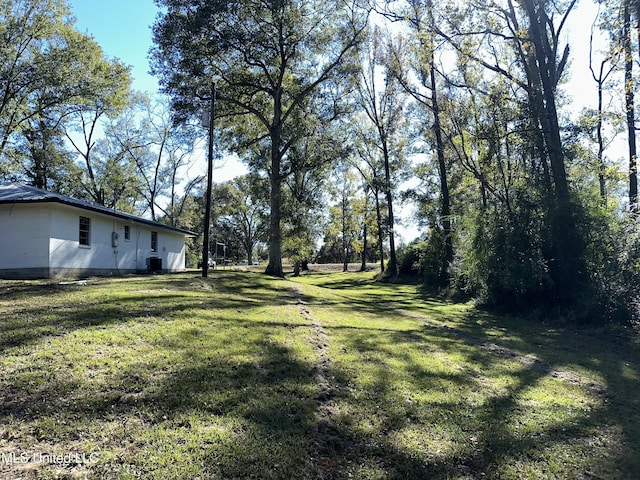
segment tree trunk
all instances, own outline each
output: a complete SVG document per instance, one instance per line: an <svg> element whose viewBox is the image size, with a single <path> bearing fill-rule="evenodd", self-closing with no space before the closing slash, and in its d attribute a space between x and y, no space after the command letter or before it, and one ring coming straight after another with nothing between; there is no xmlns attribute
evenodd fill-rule
<svg viewBox="0 0 640 480"><path fill-rule="evenodd" d="M440 184L441 209L440 214L444 237L444 248L443 263L440 274L440 283L445 286L448 282L448 272L449 266L453 261L453 250L451 226L450 197L448 185L447 172L441 123L436 80L435 59L432 50L430 58L431 107L434 117L434 128L436 140L436 146Z"/></svg>
<svg viewBox="0 0 640 480"><path fill-rule="evenodd" d="M366 271L366 264L367 242L367 233L366 212L364 216L363 235L363 249L361 255L361 264L360 271L362 272Z"/></svg>
<svg viewBox="0 0 640 480"><path fill-rule="evenodd" d="M341 208L342 244L343 268L343 272L348 272L348 265L349 255L348 248L347 225L347 198L344 185L343 186Z"/></svg>
<svg viewBox="0 0 640 480"><path fill-rule="evenodd" d="M385 272L385 276L397 276L397 260L395 246L394 224L393 203L390 168L390 160L386 138L382 139L385 176L385 195L387 203L388 215L388 228L390 256Z"/></svg>
<svg viewBox="0 0 640 480"><path fill-rule="evenodd" d="M382 222L381 211L379 197L379 193L376 188L375 195L376 211L377 221L378 237L380 256L380 270L382 274L385 269L384 254L384 236Z"/></svg>
<svg viewBox="0 0 640 480"><path fill-rule="evenodd" d="M281 241L281 189L280 164L281 160L278 152L272 152L272 170L270 174L270 214L269 251L269 260L265 272L266 274L283 278L284 274L282 264Z"/></svg>
<svg viewBox="0 0 640 480"><path fill-rule="evenodd" d="M202 277L207 279L209 267L210 245L211 214L212 200L212 187L213 181L212 177L213 163L213 144L214 126L215 98L216 92L215 87L215 83L211 84L211 95L209 109L208 142L207 165L207 179L205 212L205 216L203 228L202 263ZM216 243L216 253L217 251L217 241Z"/></svg>
<svg viewBox="0 0 640 480"><path fill-rule="evenodd" d="M635 129L634 87L633 84L633 62L631 46L631 23L630 0L624 0L623 5L623 52L625 60L625 98L626 114L628 137L629 161L629 202L632 210L636 210L638 192L637 179L637 153Z"/></svg>
<svg viewBox="0 0 640 480"><path fill-rule="evenodd" d="M25 132L25 136L30 144L30 150L33 160L33 185L37 188L47 190L47 138L48 134L44 120L37 120L37 126L31 125Z"/></svg>
<svg viewBox="0 0 640 480"><path fill-rule="evenodd" d="M529 36L534 46L536 67L542 89L543 104L539 120L551 169L551 173L554 186L554 202L550 211L551 225L552 256L549 260L550 274L555 284L556 300L563 305L573 302L583 286L583 253L575 221L566 172L555 98L555 89L558 79L555 51L550 47L546 38L548 22L543 3L532 0L521 0L529 18Z"/></svg>
<svg viewBox="0 0 640 480"><path fill-rule="evenodd" d="M606 187L605 176L604 153L604 143L602 129L603 131L603 88L602 67L598 81L598 109L597 132L598 151L597 158L597 166L599 183L600 195L602 201L606 205Z"/></svg>
<svg viewBox="0 0 640 480"><path fill-rule="evenodd" d="M252 265L253 263L253 247L254 243L252 235L248 235L246 241L244 245L247 255L247 259L248 265Z"/></svg>
<svg viewBox="0 0 640 480"><path fill-rule="evenodd" d="M281 93L275 96L274 105L274 118L270 134L271 138L271 160L270 183L270 220L269 243L269 260L265 272L266 274L278 277L284 277L284 273L282 265L281 236L281 187L282 183L281 172L281 153L282 127L281 120L282 116Z"/></svg>

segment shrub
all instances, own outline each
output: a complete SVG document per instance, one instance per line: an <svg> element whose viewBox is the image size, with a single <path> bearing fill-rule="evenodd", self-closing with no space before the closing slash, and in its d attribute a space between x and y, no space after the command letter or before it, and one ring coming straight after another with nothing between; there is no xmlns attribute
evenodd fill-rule
<svg viewBox="0 0 640 480"><path fill-rule="evenodd" d="M444 258L444 244L442 232L436 228L431 228L425 239L419 239L402 248L398 253L399 265L399 270L401 275L419 275L426 285L439 287L443 286Z"/></svg>

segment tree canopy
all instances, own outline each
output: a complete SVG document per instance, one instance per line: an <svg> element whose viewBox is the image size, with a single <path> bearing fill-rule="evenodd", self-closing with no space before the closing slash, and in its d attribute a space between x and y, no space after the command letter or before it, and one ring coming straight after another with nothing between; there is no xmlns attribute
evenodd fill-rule
<svg viewBox="0 0 640 480"><path fill-rule="evenodd" d="M170 95L178 118L187 118L201 111L212 82L217 84L220 126L230 146L241 155L250 156L259 152L268 158L267 170L270 180L269 264L266 272L282 277L281 226L282 182L286 172L287 154L305 132L304 118L317 103L329 82L339 78L362 39L368 17L357 4L340 1L315 1L285 0L263 1L245 0L198 2L183 0L156 0L164 10L154 29L154 73L158 75L164 92Z"/></svg>

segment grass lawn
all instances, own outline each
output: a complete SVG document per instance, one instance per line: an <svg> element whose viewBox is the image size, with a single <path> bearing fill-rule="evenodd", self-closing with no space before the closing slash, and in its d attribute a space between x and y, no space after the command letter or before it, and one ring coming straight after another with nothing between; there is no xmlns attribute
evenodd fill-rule
<svg viewBox="0 0 640 480"><path fill-rule="evenodd" d="M196 273L89 280L86 285L39 281L0 281L0 478L211 479L552 479L635 479L640 475L640 350L633 332L620 329L583 330L545 327L519 319L491 315L464 304L442 302L421 292L419 286L374 283L372 273L312 273L296 279L272 279L259 273L216 270L205 280Z"/></svg>

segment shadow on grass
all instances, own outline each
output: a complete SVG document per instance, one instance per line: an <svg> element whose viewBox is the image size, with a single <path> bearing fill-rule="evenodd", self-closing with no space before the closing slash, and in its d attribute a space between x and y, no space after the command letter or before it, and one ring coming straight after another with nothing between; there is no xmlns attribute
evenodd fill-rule
<svg viewBox="0 0 640 480"><path fill-rule="evenodd" d="M404 286L387 286L367 292L368 280L330 280L331 301L319 291L302 296L311 313L329 305L344 317L365 311L373 322L356 326L338 323L325 325L333 357L325 373L335 392L319 399L314 352L304 354L286 339L308 341L312 325L283 314L260 321L243 317L245 311L295 304L300 295L294 283L269 279L259 274L228 273L206 281L182 275L144 279L122 295L116 305L108 294L109 285L85 295L80 286L72 306L57 287L41 293L16 290L12 301L20 303L15 318L1 335L3 350L42 346L50 337L96 327L134 327L146 350L132 342L130 357L106 359L113 363L103 373L97 358L83 370L51 359L54 368L46 369L46 358L2 380L0 414L6 444L28 449L27 440L64 447L85 441L103 450L105 459L90 469L95 478L324 478L438 479L443 478L632 478L640 470L639 359L637 347L629 338L596 332L542 328L537 324L456 308L449 324L440 316L440 301L413 297ZM216 311L216 318L191 321L192 312ZM394 328L394 319L406 320L402 328ZM536 396L547 385L546 396Z"/></svg>
<svg viewBox="0 0 640 480"><path fill-rule="evenodd" d="M1 379L0 387L3 451L31 452L36 444L60 451L85 441L102 451L103 460L90 468L97 478L119 478L129 475L151 478L276 478L313 477L314 467L308 456L312 449L317 405L313 363L291 349L280 337L305 325L297 315L291 323L286 316L268 317L258 321L243 316L248 312L295 303L297 298L295 286L258 275L226 273L223 277L207 281L181 276L120 281L133 283L115 302L109 291L117 285L94 286L69 298L67 289L15 289L13 300L25 302L15 308L11 325L0 336L3 350L15 360ZM76 347L90 356L68 349L57 338L72 338L75 332L86 345ZM0 465L0 476L17 474L11 466ZM48 465L33 471L34 477L53 473ZM91 331L103 336L93 339ZM208 323L210 312L216 313Z"/></svg>
<svg viewBox="0 0 640 480"><path fill-rule="evenodd" d="M257 306L292 302L296 293L288 291L292 287L283 283L282 289L277 292L268 290L272 283L259 274L246 273L242 274L227 272L224 277L226 284L217 281L216 277L207 279L182 275L140 276L130 276L117 279L112 283L105 279L94 279L91 286L69 285L41 282L3 282L0 307L5 313L0 334L0 352L10 348L36 344L44 337L64 335L75 330L91 327L107 326L146 318L171 317L192 309L212 309L238 311ZM120 289L124 285L135 293L123 293L114 298L110 291L112 286ZM194 292L202 294L190 297L184 292ZM2 304L9 306L2 309Z"/></svg>
<svg viewBox="0 0 640 480"><path fill-rule="evenodd" d="M23 383L15 383L1 393L5 399L0 409L0 417L7 426L25 421L34 442L60 446L76 443L80 437L110 436L99 448L107 458L109 451L118 456L93 466L92 470L98 478L122 478L115 473L126 463L129 473L136 472L144 478L183 478L191 465L198 465L197 475L204 478L280 478L284 471L295 477L297 471L304 477L310 476L307 456L316 403L308 393L314 389L310 365L293 359L287 349L276 346L253 345L259 363L200 356L184 342L181 354L185 357L172 372L150 371L148 365L130 365L107 383L95 386L60 375L53 375L35 391ZM130 451L121 451L121 445L131 445ZM175 472L166 464L174 464ZM28 452L32 445L23 445Z"/></svg>
<svg viewBox="0 0 640 480"><path fill-rule="evenodd" d="M351 312L365 312L372 323L359 326L329 325L330 336L352 354L333 371L342 391L357 391L342 398L338 409L349 413L343 418L335 417L334 425L347 447L334 458L336 479L358 472L365 478L536 478L542 476L568 478L633 478L640 469L640 375L640 359L634 332L598 331L553 328L528 321L492 315L469 308L453 310L448 323L446 309L430 309L444 304L418 295L409 297L405 291L383 297L374 302L361 292L343 291L331 306L344 317ZM306 302L318 308L327 303L320 293ZM425 369L422 360L426 355L443 360ZM332 281L326 283L331 291L347 286ZM405 320L403 327L393 329L393 320ZM407 330L405 321L415 321L418 327ZM362 377L353 388L354 376Z"/></svg>

